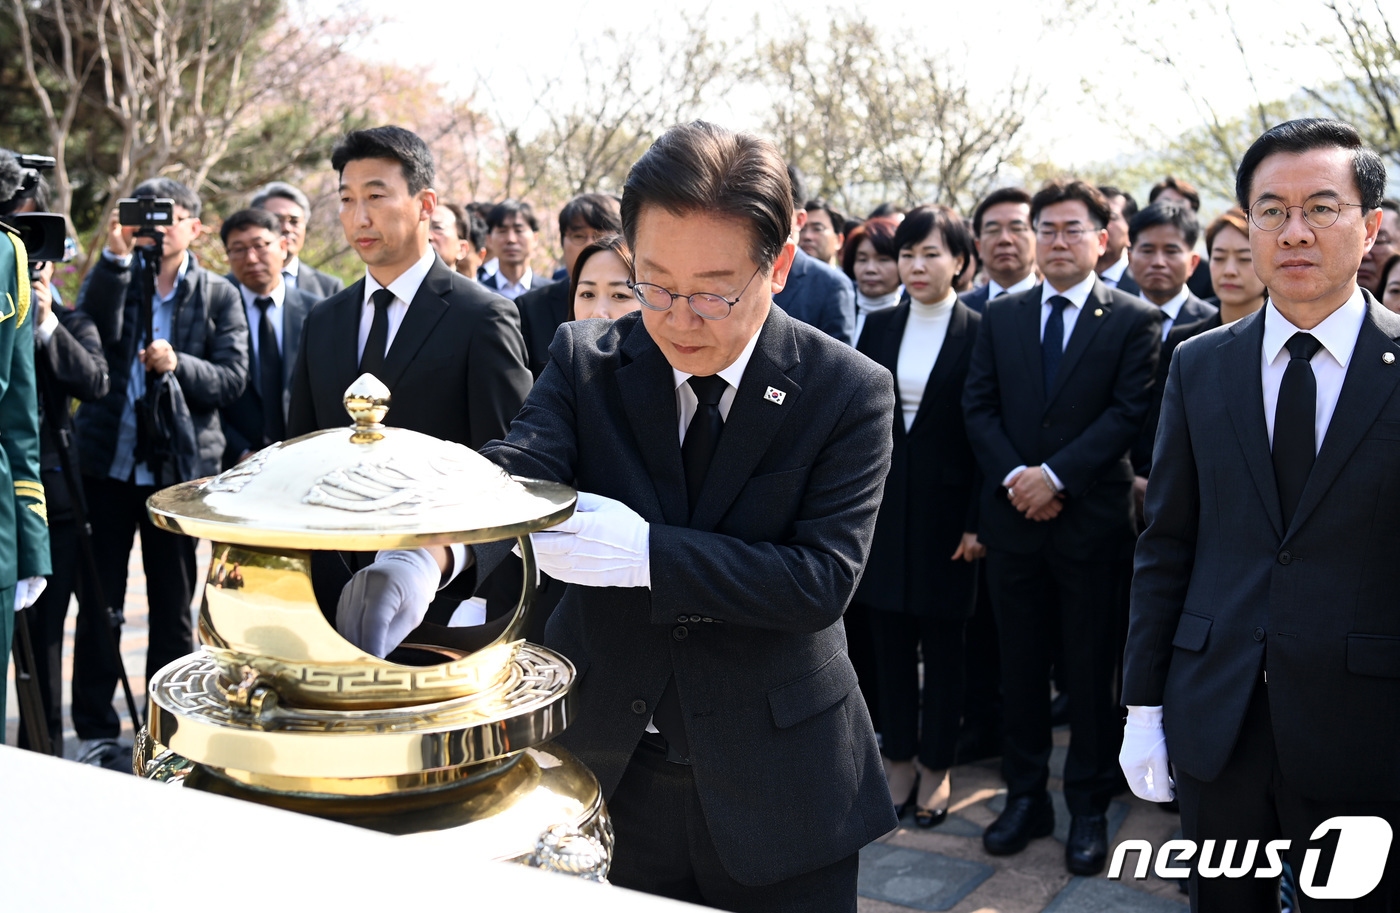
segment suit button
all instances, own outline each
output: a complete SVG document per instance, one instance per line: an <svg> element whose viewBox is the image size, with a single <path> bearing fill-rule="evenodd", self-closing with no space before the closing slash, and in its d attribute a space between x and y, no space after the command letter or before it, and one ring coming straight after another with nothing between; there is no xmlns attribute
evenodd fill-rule
<svg viewBox="0 0 1400 913"><path fill-rule="evenodd" d="M639 699L632 702L631 707L632 711L636 714L641 715L647 713L647 704L642 700Z"/></svg>
<svg viewBox="0 0 1400 913"><path fill-rule="evenodd" d="M705 623L711 623L713 622L713 618L706 616L707 617L703 617L702 621Z"/></svg>
<svg viewBox="0 0 1400 913"><path fill-rule="evenodd" d="M1262 642L1265 637L1265 630L1261 627L1256 627L1253 632L1253 636L1256 642Z"/></svg>
<svg viewBox="0 0 1400 913"><path fill-rule="evenodd" d="M700 623L702 618L699 614L689 616L689 621L692 623Z"/></svg>
<svg viewBox="0 0 1400 913"><path fill-rule="evenodd" d="M683 625L679 625L673 628L672 635L674 640L680 641L685 640L689 633L687 627Z"/></svg>
<svg viewBox="0 0 1400 913"><path fill-rule="evenodd" d="M1287 565L1291 562L1292 558L1291 552L1285 550L1280 552L1277 559L1280 564Z"/></svg>
<svg viewBox="0 0 1400 913"><path fill-rule="evenodd" d="M677 615L677 621L683 623L687 621L687 615Z"/></svg>

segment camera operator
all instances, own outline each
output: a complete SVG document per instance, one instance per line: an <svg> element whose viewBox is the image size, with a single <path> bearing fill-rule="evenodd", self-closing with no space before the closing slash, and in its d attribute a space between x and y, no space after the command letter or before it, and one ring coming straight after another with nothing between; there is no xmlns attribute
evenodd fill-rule
<svg viewBox="0 0 1400 913"><path fill-rule="evenodd" d="M35 389L33 325L30 318L29 274L27 256L18 236L7 229L0 232L0 326L0 484L14 493L0 501L0 661L8 658L14 625L12 612L28 608L43 591L50 568L46 500L40 479L38 420ZM9 151L0 150L0 217L13 212L16 194L23 187L25 174ZM5 706L7 677L0 674L0 708Z"/></svg>
<svg viewBox="0 0 1400 913"><path fill-rule="evenodd" d="M159 487L218 472L225 443L218 410L234 401L244 389L248 363L248 328L238 291L220 277L201 268L188 248L201 232L201 203L195 192L168 178L154 178L139 185L134 194L143 205L161 198L174 200L173 213L164 229L138 231L112 213L106 247L79 295L78 308L93 317L112 375L109 395L77 412L79 446L101 590L112 605L121 606L126 589L128 559L134 535L139 528L149 610L149 637L145 670L147 681L161 667L193 650L191 607L195 583L195 540L157 529L146 516L145 499ZM121 724L111 702L118 676L115 660L96 626L107 622L79 611L75 648L72 713L76 734L83 743L78 759L100 765L118 764L128 750L117 742ZM191 466L180 472L178 460L153 458L158 449L147 414L147 387L164 392L166 374L175 377L174 398L183 397L197 450ZM136 248L148 246L157 234L162 245L151 298L147 301ZM152 330L149 345L145 340L143 304L150 308Z"/></svg>
<svg viewBox="0 0 1400 913"><path fill-rule="evenodd" d="M48 586L27 611L33 643L35 677L53 753L62 756L62 662L63 630L79 564L78 531L62 461L77 456L69 444L72 399L90 403L106 395L109 387L107 364L96 328L86 314L64 306L57 289L51 286L54 263L44 262L31 269L31 308L35 329L35 368L38 390L41 477L47 498L52 572ZM47 183L40 177L35 188L13 207L16 214L48 210ZM18 743L21 748L34 748L25 717L21 717Z"/></svg>

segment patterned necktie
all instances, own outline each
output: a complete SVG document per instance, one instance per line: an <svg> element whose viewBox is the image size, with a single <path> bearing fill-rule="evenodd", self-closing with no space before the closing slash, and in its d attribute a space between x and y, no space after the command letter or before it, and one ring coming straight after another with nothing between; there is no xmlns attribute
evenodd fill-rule
<svg viewBox="0 0 1400 913"><path fill-rule="evenodd" d="M692 376L687 381L699 400L697 409L688 426L682 445L682 458L686 475L689 506L693 516L713 456L717 447L724 423L719 406L720 399L729 385L719 374L705 377Z"/></svg>
<svg viewBox="0 0 1400 913"><path fill-rule="evenodd" d="M258 334L259 390L262 402L264 446L282 440L285 435L285 419L283 413L283 361L269 311L274 302L271 297L258 297L254 304L260 311Z"/></svg>
<svg viewBox="0 0 1400 913"><path fill-rule="evenodd" d="M370 373L382 381L388 343L388 307L395 299L395 294L384 287L375 291L371 297L375 310L371 327L360 362L359 369L361 373Z"/></svg>
<svg viewBox="0 0 1400 913"><path fill-rule="evenodd" d="M1049 395L1064 352L1064 325L1063 312L1065 307L1071 303L1068 298L1057 295L1047 300L1052 310L1045 323L1042 341L1042 361L1045 393Z"/></svg>
<svg viewBox="0 0 1400 913"><path fill-rule="evenodd" d="M1294 334L1286 344L1291 357L1280 384L1275 416L1272 454L1285 530L1289 527L1315 460L1317 447L1315 426L1317 389L1315 375L1309 362L1320 348L1321 342L1311 334L1300 332Z"/></svg>

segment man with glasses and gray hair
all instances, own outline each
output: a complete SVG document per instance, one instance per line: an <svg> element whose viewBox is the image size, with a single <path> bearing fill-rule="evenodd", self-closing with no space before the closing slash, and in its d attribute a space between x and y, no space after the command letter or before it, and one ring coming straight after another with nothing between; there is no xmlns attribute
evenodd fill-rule
<svg viewBox="0 0 1400 913"><path fill-rule="evenodd" d="M1138 543L1122 697L1129 711L1120 761L1133 792L1152 801L1179 800L1185 838L1252 849L1281 838L1305 896L1354 901L1336 909L1393 911L1400 902L1395 851L1384 857L1400 818L1400 727L1400 624L1393 571L1400 530L1395 487L1400 476L1400 320L1357 283L1358 266L1381 230L1385 164L1348 123L1304 118L1276 126L1254 141L1237 168L1236 196L1249 216L1253 267L1270 292L1263 310L1178 345L1168 373L1146 501L1147 526ZM1278 877L1206 878L1194 871L1190 881L1193 911L1278 910ZM1335 816L1371 816L1386 837L1369 839L1370 869L1347 834L1340 836L1329 879L1306 864L1305 852L1319 825Z"/></svg>
<svg viewBox="0 0 1400 913"><path fill-rule="evenodd" d="M283 276L289 287L299 289L317 301L330 297L343 289L344 284L341 279L318 270L300 261L300 255L305 243L311 209L309 200L299 188L281 181L275 181L266 185L256 193L250 202L251 208L268 210L278 217L282 226L282 233L288 243L288 258L282 269Z"/></svg>
<svg viewBox="0 0 1400 913"><path fill-rule="evenodd" d="M771 142L698 122L669 129L632 168L622 196L622 223L636 258L634 290L643 308L613 321L578 321L561 326L546 367L505 437L480 451L511 473L567 483L581 491L575 516L533 539L542 571L570 585L548 626L546 641L579 669L578 716L560 740L598 775L617 832L612 883L733 911L855 911L858 849L896 826L872 729L847 652L841 619L866 563L891 451L893 379L883 367L772 305L793 259L793 196L784 162ZM422 606L343 598L337 625L353 642L376 630L413 628ZM477 546L466 580L491 568L510 545Z"/></svg>

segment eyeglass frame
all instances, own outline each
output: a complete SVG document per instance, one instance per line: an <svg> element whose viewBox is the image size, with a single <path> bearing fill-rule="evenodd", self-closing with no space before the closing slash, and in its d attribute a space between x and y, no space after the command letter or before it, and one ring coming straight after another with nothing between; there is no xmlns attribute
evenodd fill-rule
<svg viewBox="0 0 1400 913"><path fill-rule="evenodd" d="M1279 202L1285 212L1279 224L1271 228L1259 224L1255 214L1255 209L1261 202L1276 202L1274 198L1263 197L1257 200L1250 207L1247 213L1250 224L1262 231L1269 232L1280 231L1291 219L1291 211L1296 208L1300 210L1305 224L1311 229L1319 231L1332 227L1341 219L1342 207L1353 206L1364 209L1364 204L1334 200L1337 208L1333 219L1325 225L1318 225L1309 219L1306 205L1316 200L1333 200L1329 194L1316 194L1306 199L1303 205L1284 206Z"/></svg>
<svg viewBox="0 0 1400 913"><path fill-rule="evenodd" d="M631 276L627 281L628 288L642 307L658 312L670 311L677 299L684 298L695 315L706 320L716 321L726 319L745 294L753 281L763 268L758 266L745 285L732 301L721 295L713 293L694 293L690 295L681 295L655 283L637 282ZM723 316L711 317L696 309L693 298L700 295L721 300L727 304L730 309ZM646 302L638 290L642 285L657 289L670 297L670 302L664 307L657 307Z"/></svg>
<svg viewBox="0 0 1400 913"><path fill-rule="evenodd" d="M249 253L256 252L259 258L266 254L269 249L277 243L283 236L279 234L274 240L262 245L251 244L245 247L232 247L226 248L226 255L230 262L241 259L246 259Z"/></svg>
<svg viewBox="0 0 1400 913"><path fill-rule="evenodd" d="M1077 244L1090 234L1094 234L1105 229L1094 227L1086 227L1080 224L1073 224L1058 228L1049 229L1050 233L1047 237L1041 234L1047 229L1038 224L1032 229L1037 241L1053 244L1057 238L1062 237L1067 245Z"/></svg>

